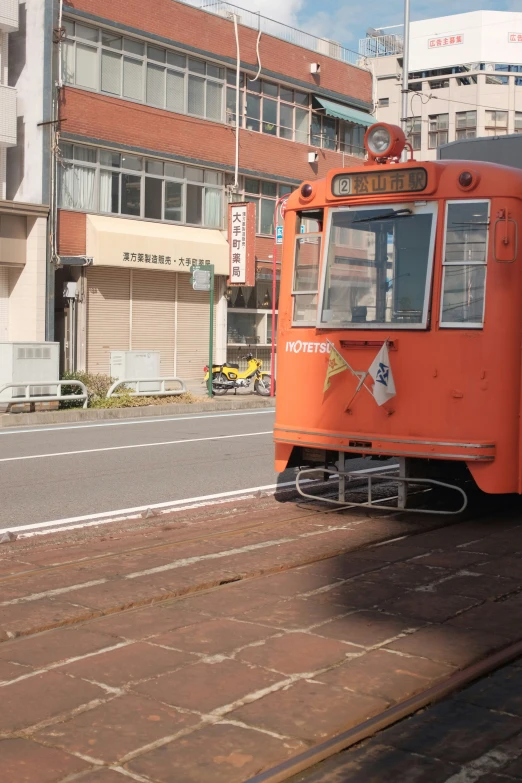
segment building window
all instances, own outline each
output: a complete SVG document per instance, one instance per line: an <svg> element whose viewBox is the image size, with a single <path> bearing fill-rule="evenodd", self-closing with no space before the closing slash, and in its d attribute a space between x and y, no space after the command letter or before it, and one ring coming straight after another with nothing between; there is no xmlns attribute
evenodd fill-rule
<svg viewBox="0 0 522 783"><path fill-rule="evenodd" d="M445 242L443 264L443 289L441 307L441 326L454 327L482 327L484 319L485 287L487 256L489 209L489 201L470 201L468 202L448 202L447 207Z"/></svg>
<svg viewBox="0 0 522 783"><path fill-rule="evenodd" d="M224 177L222 172L174 163L135 156L103 149L63 143L61 147L61 160L59 184L59 206L65 209L114 214L214 228L223 228Z"/></svg>
<svg viewBox="0 0 522 783"><path fill-rule="evenodd" d="M143 103L158 108L220 122L236 125L236 71L198 58L65 19L66 38L62 43L62 71L64 83ZM310 144L343 152L343 127L339 120L312 113L311 94L261 79L250 79L246 74L240 73L239 127L305 144ZM357 147L350 143L350 150ZM348 154L359 154L351 150Z"/></svg>
<svg viewBox="0 0 522 783"><path fill-rule="evenodd" d="M293 188L289 186L282 185L274 182L244 177L242 192L239 196L239 200L255 203L256 207L256 234L273 236L274 232L274 213L277 198L285 196L292 192Z"/></svg>
<svg viewBox="0 0 522 783"><path fill-rule="evenodd" d="M449 79L444 79L440 80L434 80L428 83L429 84L429 88L434 90L437 89L441 89L449 87Z"/></svg>
<svg viewBox="0 0 522 783"><path fill-rule="evenodd" d="M390 103L390 101L389 97L383 97L378 100L378 106L381 107L388 107Z"/></svg>
<svg viewBox="0 0 522 783"><path fill-rule="evenodd" d="M488 136L503 135L507 134L508 116L508 111L502 111L486 110L485 115L485 135Z"/></svg>
<svg viewBox="0 0 522 783"><path fill-rule="evenodd" d="M514 123L514 132L517 133L522 133L522 112L518 111L515 112Z"/></svg>
<svg viewBox="0 0 522 783"><path fill-rule="evenodd" d="M62 45L62 70L65 83L140 102L156 107L220 122L224 120L225 69L212 63L139 41L123 37L103 30L66 20L64 24L67 36Z"/></svg>
<svg viewBox="0 0 522 783"><path fill-rule="evenodd" d="M429 148L432 149L448 142L449 114L440 114L438 115L431 115L429 118Z"/></svg>
<svg viewBox="0 0 522 783"><path fill-rule="evenodd" d="M476 138L477 113L475 109L471 111L457 112L455 116L456 132L456 139Z"/></svg>
<svg viewBox="0 0 522 783"><path fill-rule="evenodd" d="M271 345L272 339L272 314L273 278L273 262L261 261L256 263L256 281L254 287L240 286L230 286L227 290L226 297L228 301L227 328L227 341L229 345L259 344ZM277 313L279 293L280 264L276 270L276 293L275 308Z"/></svg>
<svg viewBox="0 0 522 783"><path fill-rule="evenodd" d="M293 307L293 314L292 321L293 325L315 325L316 320L317 304L319 285L319 274L322 234L308 234L296 237L294 268L294 275L292 287Z"/></svg>
<svg viewBox="0 0 522 783"><path fill-rule="evenodd" d="M493 69L497 72L518 73L522 74L522 64L495 64ZM486 83L501 84L508 84L509 80L507 76L486 76ZM522 77L517 75L514 79L515 86L522 86Z"/></svg>
<svg viewBox="0 0 522 783"><path fill-rule="evenodd" d="M306 144L308 144L310 115L310 94L295 90L264 80L257 79L253 80L241 73L242 103L245 107L244 112L244 125L246 129L271 135ZM235 125L236 79L236 72L232 70L227 70L227 122Z"/></svg>
<svg viewBox="0 0 522 783"><path fill-rule="evenodd" d="M409 131L407 137L412 146L412 150L417 151L421 149L422 129L422 121L421 117L412 117L414 118L409 118L408 123Z"/></svg>

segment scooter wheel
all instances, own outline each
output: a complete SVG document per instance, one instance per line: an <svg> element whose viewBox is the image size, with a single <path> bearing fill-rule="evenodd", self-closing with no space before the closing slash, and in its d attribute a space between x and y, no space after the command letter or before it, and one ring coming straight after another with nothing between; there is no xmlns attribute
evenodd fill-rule
<svg viewBox="0 0 522 783"><path fill-rule="evenodd" d="M263 375L260 379L256 379L254 384L254 388L255 392L261 396L270 396L271 392L271 376L267 374L268 375Z"/></svg>
<svg viewBox="0 0 522 783"><path fill-rule="evenodd" d="M212 383L213 393L216 396L222 396L226 394L228 390L225 384L228 384L228 380L224 373L220 372L215 372L217 373L213 373L213 379Z"/></svg>

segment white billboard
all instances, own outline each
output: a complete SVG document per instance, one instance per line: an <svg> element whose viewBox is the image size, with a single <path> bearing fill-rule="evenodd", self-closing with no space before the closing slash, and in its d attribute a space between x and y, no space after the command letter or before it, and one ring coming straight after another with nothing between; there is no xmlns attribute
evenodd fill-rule
<svg viewBox="0 0 522 783"><path fill-rule="evenodd" d="M412 22L410 30L410 50L409 72L430 70L464 64L485 63L522 64L522 13L486 11L476 11L467 13Z"/></svg>

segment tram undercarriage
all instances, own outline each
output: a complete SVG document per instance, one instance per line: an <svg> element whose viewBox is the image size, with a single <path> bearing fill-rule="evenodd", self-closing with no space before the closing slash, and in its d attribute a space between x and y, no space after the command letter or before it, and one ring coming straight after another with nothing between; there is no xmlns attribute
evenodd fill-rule
<svg viewBox="0 0 522 783"><path fill-rule="evenodd" d="M319 478L329 482L336 480L335 491L321 496L321 501L346 508L358 507L385 510L395 509L399 511L427 514L454 515L462 513L468 505L468 494L463 486L473 481L465 464L461 462L400 457L390 459L371 456L369 463L381 462L381 466L373 466L361 469L350 469L350 462L365 456L351 453L327 451L298 447L294 447L288 466L297 468L296 489L301 496L307 499L318 500L317 496L309 492L309 482ZM449 494L456 508L438 508L432 504L422 505L425 495L437 490L443 494L445 501ZM360 499L365 493L366 499Z"/></svg>

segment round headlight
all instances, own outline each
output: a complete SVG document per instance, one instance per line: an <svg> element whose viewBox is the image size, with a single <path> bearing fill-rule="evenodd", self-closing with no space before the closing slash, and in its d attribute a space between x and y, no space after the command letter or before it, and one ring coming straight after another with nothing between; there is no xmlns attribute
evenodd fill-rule
<svg viewBox="0 0 522 783"><path fill-rule="evenodd" d="M392 124L384 123L378 123L369 127L365 134L364 145L368 153L369 158L377 161L392 158L399 158L406 144L406 138L401 128Z"/></svg>
<svg viewBox="0 0 522 783"><path fill-rule="evenodd" d="M391 135L388 129L382 126L377 126L369 132L367 140L368 148L370 152L377 156L385 154L391 145L392 140Z"/></svg>

